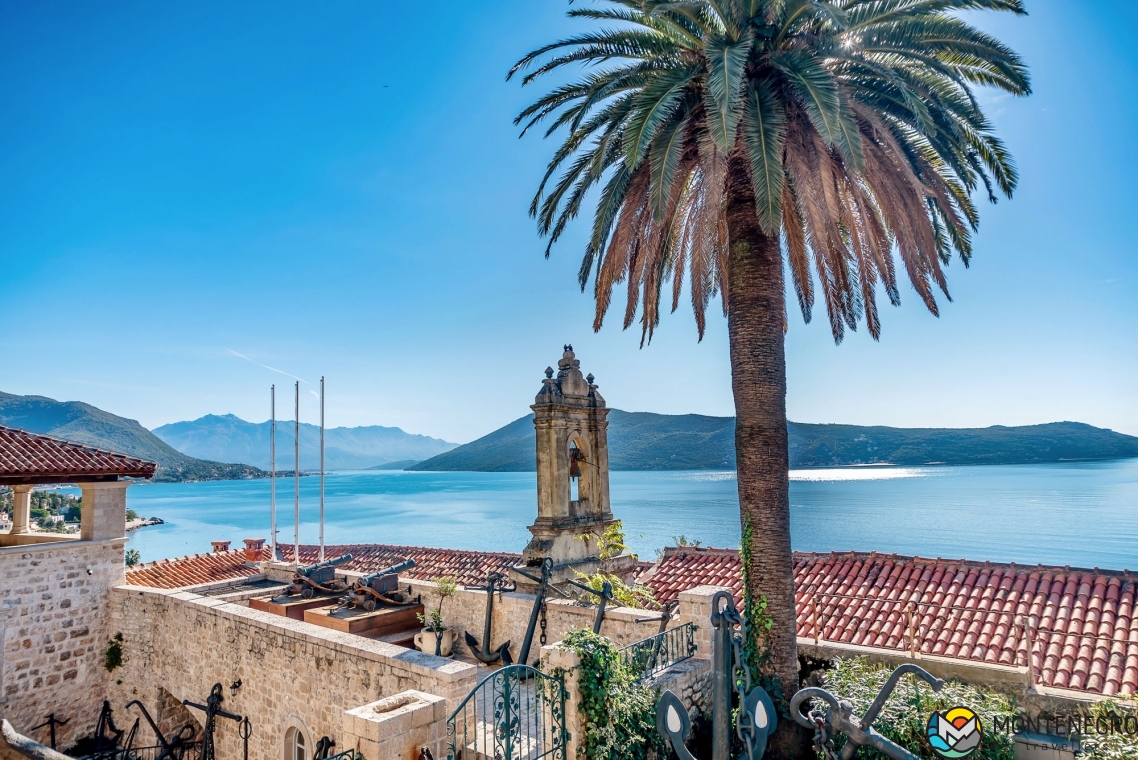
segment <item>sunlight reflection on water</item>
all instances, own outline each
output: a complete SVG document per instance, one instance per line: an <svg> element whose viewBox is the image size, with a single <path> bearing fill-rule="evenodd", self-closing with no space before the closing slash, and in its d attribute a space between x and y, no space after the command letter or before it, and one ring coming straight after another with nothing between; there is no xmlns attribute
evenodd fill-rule
<svg viewBox="0 0 1138 760"><path fill-rule="evenodd" d="M849 468L813 469L790 470L789 477L791 481L816 482L859 481L888 480L907 478L934 476L939 474L932 468L874 466L861 468L857 467Z"/></svg>

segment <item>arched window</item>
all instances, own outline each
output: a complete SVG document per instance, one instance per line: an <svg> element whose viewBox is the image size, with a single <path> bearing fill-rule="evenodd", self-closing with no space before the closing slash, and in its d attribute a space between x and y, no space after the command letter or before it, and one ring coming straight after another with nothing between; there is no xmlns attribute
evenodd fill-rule
<svg viewBox="0 0 1138 760"><path fill-rule="evenodd" d="M306 743L305 732L301 729L297 727L291 727L286 731L285 752L285 760L309 760L308 749Z"/></svg>

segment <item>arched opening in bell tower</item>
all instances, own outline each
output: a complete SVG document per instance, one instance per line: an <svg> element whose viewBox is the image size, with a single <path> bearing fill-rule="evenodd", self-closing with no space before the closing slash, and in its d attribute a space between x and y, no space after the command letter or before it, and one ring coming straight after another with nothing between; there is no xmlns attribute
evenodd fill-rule
<svg viewBox="0 0 1138 760"><path fill-rule="evenodd" d="M596 465L591 460L587 446L583 438L578 434L570 437L567 454L569 461L569 480L570 514L574 517L579 517L589 513L592 480L590 468Z"/></svg>

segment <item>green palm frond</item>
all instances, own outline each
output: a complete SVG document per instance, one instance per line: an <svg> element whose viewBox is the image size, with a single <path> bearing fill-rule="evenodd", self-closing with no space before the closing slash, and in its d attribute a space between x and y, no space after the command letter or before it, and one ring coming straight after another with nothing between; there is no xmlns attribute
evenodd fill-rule
<svg viewBox="0 0 1138 760"><path fill-rule="evenodd" d="M538 98L516 118L523 134L540 124L546 136L561 136L529 209L552 246L591 196L597 203L578 276L582 289L593 276L599 329L617 283L629 289L623 324L630 326L639 312L643 338L649 341L659 320L662 285L670 281L674 308L682 286L689 288L701 337L708 303L717 293L727 300L728 184L744 181L754 199L754 220L765 235L780 238L803 315L809 321L817 281L836 341L864 320L875 339L880 331L876 291L883 288L890 303L899 304L898 271L903 271L925 305L937 314L936 290L948 297L943 267L956 254L967 265L979 219L974 192L1010 196L1019 180L1015 164L985 115L973 88L992 87L1021 97L1032 91L1026 65L1004 42L970 24L963 11L1025 12L1021 0L600 0L594 7L569 9L574 20L612 26L561 39L525 55L507 74L528 85L573 63L590 69Z"/></svg>

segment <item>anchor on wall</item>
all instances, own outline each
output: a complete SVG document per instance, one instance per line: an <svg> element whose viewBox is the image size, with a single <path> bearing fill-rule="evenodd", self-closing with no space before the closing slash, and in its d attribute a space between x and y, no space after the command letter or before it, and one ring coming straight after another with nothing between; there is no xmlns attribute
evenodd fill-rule
<svg viewBox="0 0 1138 760"><path fill-rule="evenodd" d="M495 572L488 575L486 585L482 587L470 587L466 590L483 590L487 592L487 596L482 647L480 647L477 639L468 632L464 632L464 639L470 650L478 660L486 664L491 664L500 660L507 665L512 664L512 658L509 651L510 642L508 640L495 650L491 650L492 618L495 592L501 597L501 592L516 592L517 584L508 584L505 576Z"/></svg>
<svg viewBox="0 0 1138 760"><path fill-rule="evenodd" d="M936 692L944 686L944 681L936 678L915 664L903 664L894 670L864 715L860 718L852 714L852 706L848 701L840 700L829 691L815 687L801 689L793 697L790 704L791 714L799 724L815 731L814 745L827 760L852 760L859 746L868 746L895 760L919 760L918 756L901 747L874 730L872 726L901 677L906 674L913 674L929 683ZM812 708L807 715L802 715L801 708L806 699L818 698L829 706L825 713ZM840 753L835 754L830 737L837 733L845 734L847 740Z"/></svg>
<svg viewBox="0 0 1138 760"><path fill-rule="evenodd" d="M216 723L216 718L220 716L240 723L240 733L245 745L245 757L248 758L248 739L251 734L251 729L248 718L223 710L220 705L224 701L221 683L215 683L204 705L185 700L181 704L201 710L205 713L206 719L202 734L202 744L199 760L215 760L214 734Z"/></svg>

